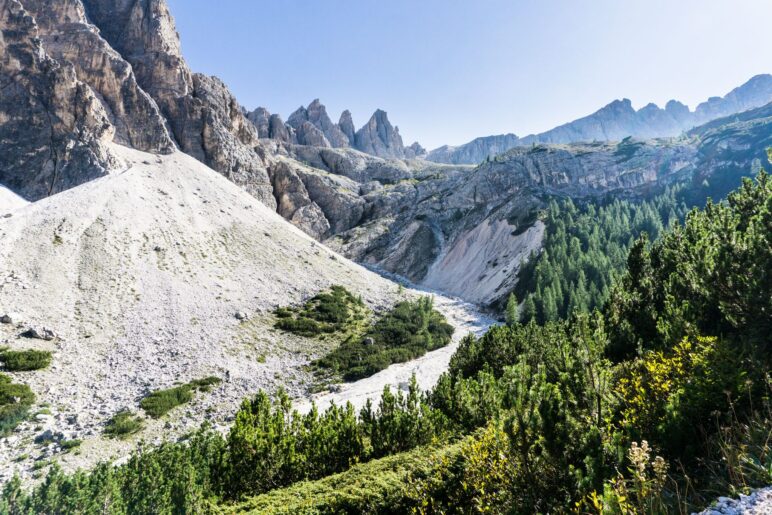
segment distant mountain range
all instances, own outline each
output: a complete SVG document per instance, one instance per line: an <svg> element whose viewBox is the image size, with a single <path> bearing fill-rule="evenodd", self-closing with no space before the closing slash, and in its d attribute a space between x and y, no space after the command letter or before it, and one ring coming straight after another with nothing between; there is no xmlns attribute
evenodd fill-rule
<svg viewBox="0 0 772 515"><path fill-rule="evenodd" d="M668 101L664 109L651 103L635 111L629 99L616 100L590 115L559 126L545 132L520 138L513 134L499 135L476 138L470 142L459 146L443 146L429 152L424 158L438 163L459 164L476 164L517 146L525 146L537 143L566 143L604 141L620 141L629 136L641 139L677 136L689 130L712 120L762 106L772 101L772 75L765 74L755 76L723 97L712 97L700 104L692 111L684 104L675 100Z"/></svg>
<svg viewBox="0 0 772 515"><path fill-rule="evenodd" d="M333 122L327 113L326 107L316 98L306 107L301 106L289 116L285 124L280 115L272 114L264 107L259 107L253 111L245 113L248 119L256 126L259 137L277 140L285 143L326 148L352 148L382 158L412 159L426 155L426 150L416 142L406 148L399 133L398 127L392 126L385 111L378 109L364 126L356 132L351 112L346 109L341 115L338 123Z"/></svg>

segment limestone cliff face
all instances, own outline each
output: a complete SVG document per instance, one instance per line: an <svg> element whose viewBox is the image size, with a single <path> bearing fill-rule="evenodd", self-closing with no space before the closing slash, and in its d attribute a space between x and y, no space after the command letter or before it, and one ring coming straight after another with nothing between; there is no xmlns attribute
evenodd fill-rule
<svg viewBox="0 0 772 515"><path fill-rule="evenodd" d="M426 158L431 161L440 163L457 164L476 164L480 163L488 158L504 152L518 145L520 140L515 134L505 134L478 138L468 143L457 146L450 146L446 145L433 150L427 153Z"/></svg>
<svg viewBox="0 0 772 515"><path fill-rule="evenodd" d="M266 131L266 115L271 116L265 108L260 107L246 116L253 123L261 138L269 138L292 144L328 148L352 148L374 156L383 158L412 159L424 157L427 151L417 142L406 148L397 128L392 126L385 111L377 110L370 119L360 130L356 131L350 111L345 110L341 115L338 123L333 123L320 99L315 99L306 107L301 106L288 117L285 127L278 128L280 117L275 130L269 125Z"/></svg>
<svg viewBox="0 0 772 515"><path fill-rule="evenodd" d="M225 85L216 78L192 73L183 59L173 20L164 0L5 0L2 4L3 81L6 86L0 93L0 101L8 112L0 121L4 162L0 174L0 182L35 200L102 174L113 164L98 142L108 140L144 151L167 154L177 147L222 173L273 208L276 204L264 157L255 152L259 135ZM38 116L35 108L23 109L22 98L40 106ZM27 51L27 59L14 64L13 59Z"/></svg>
<svg viewBox="0 0 772 515"><path fill-rule="evenodd" d="M166 128L165 122L152 98L139 87L131 67L100 35L98 29L87 20L83 4L78 0L62 0L55 2L47 0L23 0L24 5L37 22L40 36L47 54L57 61L70 63L74 68L78 78L92 87L102 101L112 124L116 127L115 142L148 152L167 153L174 149L174 143Z"/></svg>
<svg viewBox="0 0 772 515"><path fill-rule="evenodd" d="M271 113L266 109L262 107L259 107L251 112L244 112L248 120L253 123L257 131L258 137L265 139L270 138L270 123Z"/></svg>
<svg viewBox="0 0 772 515"><path fill-rule="evenodd" d="M379 157L392 158L405 158L404 144L397 128L392 126L385 111L379 109L372 116L366 125L361 128L356 134L355 138L356 144L356 148L362 151Z"/></svg>
<svg viewBox="0 0 772 515"><path fill-rule="evenodd" d="M265 164L253 150L258 138L257 129L247 120L235 98L219 79L192 73L182 56L179 39L172 17L164 0L83 0L88 17L97 25L108 42L134 69L139 85L154 99L167 121L176 142L181 149L243 186L252 194L271 207L276 206Z"/></svg>
<svg viewBox="0 0 772 515"><path fill-rule="evenodd" d="M355 135L356 131L351 112L348 110L344 110L342 113L338 124L342 132L346 135L348 142L349 146L355 146Z"/></svg>
<svg viewBox="0 0 772 515"><path fill-rule="evenodd" d="M116 130L106 109L89 86L78 79L75 68L70 63L61 63L47 55L41 41L42 32L31 13L19 0L0 0L0 182L29 200L36 200L69 188L105 174L116 163L103 144L116 136Z"/></svg>

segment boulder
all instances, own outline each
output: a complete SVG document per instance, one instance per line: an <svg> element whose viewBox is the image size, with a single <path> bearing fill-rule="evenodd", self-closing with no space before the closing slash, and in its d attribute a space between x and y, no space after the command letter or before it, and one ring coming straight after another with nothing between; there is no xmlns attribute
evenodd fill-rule
<svg viewBox="0 0 772 515"><path fill-rule="evenodd" d="M56 333L52 330L46 327L30 327L21 334L22 337L33 339L38 339L48 341L52 341L58 337Z"/></svg>

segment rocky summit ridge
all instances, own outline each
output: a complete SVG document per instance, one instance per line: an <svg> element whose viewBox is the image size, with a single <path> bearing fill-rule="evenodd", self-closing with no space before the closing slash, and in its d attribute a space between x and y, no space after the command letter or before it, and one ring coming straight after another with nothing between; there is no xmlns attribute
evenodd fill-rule
<svg viewBox="0 0 772 515"><path fill-rule="evenodd" d="M328 148L351 148L377 157L396 159L414 159L425 156L426 150L417 142L405 147L397 126L392 125L386 112L380 109L376 110L367 123L356 131L351 112L347 110L343 111L337 123L333 123L320 99L315 99L307 107L301 106L290 115L285 123L280 115L272 114L264 107L258 107L253 111L245 113L247 117L256 127L260 138L271 139L290 144Z"/></svg>
<svg viewBox="0 0 772 515"><path fill-rule="evenodd" d="M426 159L436 162L454 164L476 164L516 146L527 146L540 143L559 144L600 141L620 141L627 137L642 139L674 137L712 120L760 107L772 101L772 74L763 74L752 77L745 83L729 92L723 97L712 97L701 103L692 111L685 104L671 99L663 109L652 103L636 110L629 99L615 100L590 115L559 126L542 133L529 135L521 138L513 134L482 137L460 146L443 146L428 152Z"/></svg>

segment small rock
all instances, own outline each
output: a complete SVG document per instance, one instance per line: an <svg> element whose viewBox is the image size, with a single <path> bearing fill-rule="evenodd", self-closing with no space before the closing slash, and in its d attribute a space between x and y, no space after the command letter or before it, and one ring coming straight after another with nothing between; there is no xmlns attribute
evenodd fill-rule
<svg viewBox="0 0 772 515"><path fill-rule="evenodd" d="M247 313L240 311L235 313L235 318L241 321L244 321L249 319L249 315Z"/></svg>
<svg viewBox="0 0 772 515"><path fill-rule="evenodd" d="M367 337L362 340L363 344L367 346L371 346L375 344L374 339L371 337Z"/></svg>
<svg viewBox="0 0 772 515"><path fill-rule="evenodd" d="M0 317L0 323L7 324L15 324L18 318L15 314L7 313L1 316Z"/></svg>
<svg viewBox="0 0 772 515"><path fill-rule="evenodd" d="M22 337L34 339L39 339L49 341L56 339L57 337L56 333L52 330L48 328L44 327L31 327L24 331L21 335Z"/></svg>
<svg viewBox="0 0 772 515"><path fill-rule="evenodd" d="M49 429L44 431L35 437L34 443L39 444L46 444L55 441L57 435L53 431Z"/></svg>

